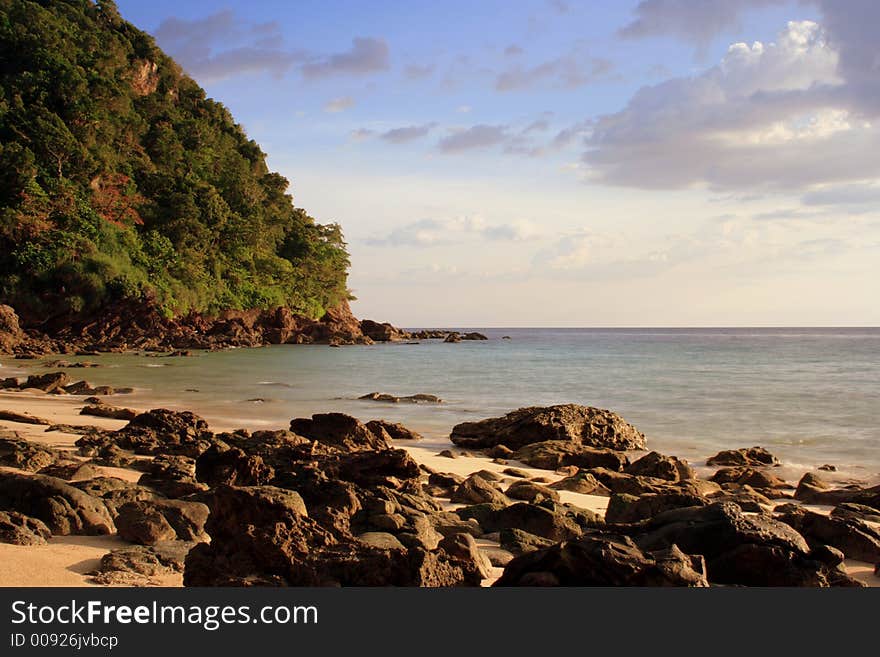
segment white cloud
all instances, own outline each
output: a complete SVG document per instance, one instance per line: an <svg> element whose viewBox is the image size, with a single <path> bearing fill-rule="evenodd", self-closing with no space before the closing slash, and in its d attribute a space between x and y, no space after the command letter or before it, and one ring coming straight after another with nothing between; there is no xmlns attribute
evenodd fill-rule
<svg viewBox="0 0 880 657"><path fill-rule="evenodd" d="M347 96L333 99L327 102L324 106L324 111L330 113L337 113L342 112L355 106L355 100Z"/></svg>
<svg viewBox="0 0 880 657"><path fill-rule="evenodd" d="M500 241L525 241L537 239L543 235L540 227L529 221L517 221L499 224L490 224L481 215L472 215L443 220L429 219L420 220L394 229L384 236L370 238L366 242L373 246L409 246L428 247L452 245L477 240Z"/></svg>

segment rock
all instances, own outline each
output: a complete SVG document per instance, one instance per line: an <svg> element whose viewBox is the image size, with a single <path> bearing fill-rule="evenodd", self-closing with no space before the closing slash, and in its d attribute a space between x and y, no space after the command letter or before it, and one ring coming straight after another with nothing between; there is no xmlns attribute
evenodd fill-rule
<svg viewBox="0 0 880 657"><path fill-rule="evenodd" d="M463 447L472 448L487 448L500 444L516 450L528 444L550 440L561 440L593 447L621 450L646 448L644 435L612 411L570 404L546 407L532 407L519 409L499 418L493 418L477 422L467 422L454 426L451 435L452 442Z"/></svg>
<svg viewBox="0 0 880 657"><path fill-rule="evenodd" d="M573 516L567 513L564 508L549 508L522 502L505 507L495 504L481 504L459 509L455 512L464 519L472 517L476 518L484 532L493 532L511 528L519 529L532 534L555 541L563 540L581 535L582 528ZM594 522L601 525L601 519L594 517Z"/></svg>
<svg viewBox="0 0 880 657"><path fill-rule="evenodd" d="M136 454L147 455L179 455L195 458L209 447L213 439L213 435L208 429L207 423L200 417L188 411L178 412L165 409L154 409L138 415L123 428L110 434L118 447L133 450Z"/></svg>
<svg viewBox="0 0 880 657"><path fill-rule="evenodd" d="M677 546L685 552L702 555L706 558L708 578L711 583L752 586L825 586L845 584L850 580L810 557L810 550L805 539L789 525L767 517L745 515L737 505L727 502L700 507L676 509L659 514L642 525L635 542L644 550L653 550Z"/></svg>
<svg viewBox="0 0 880 657"><path fill-rule="evenodd" d="M372 320L365 319L360 321L359 327L361 332L375 342L383 342L404 340L409 338L409 334L405 331L400 330L389 323L379 323Z"/></svg>
<svg viewBox="0 0 880 657"><path fill-rule="evenodd" d="M187 456L173 455L159 455L144 464L145 471L138 481L139 485L147 487L157 491L166 497L177 498L199 493L207 489L206 485L196 481L195 476L195 460Z"/></svg>
<svg viewBox="0 0 880 657"><path fill-rule="evenodd" d="M457 458L457 455L453 452L451 450L445 449L438 453L437 456L453 459Z"/></svg>
<svg viewBox="0 0 880 657"><path fill-rule="evenodd" d="M747 485L752 487L761 489L784 488L790 488L789 484L777 477L767 472L749 467L742 466L723 468L717 471L709 480L720 484L733 483L740 485Z"/></svg>
<svg viewBox="0 0 880 657"><path fill-rule="evenodd" d="M477 570L483 579L488 578L492 576L492 565L487 556L481 552L474 539L469 533L458 533L446 537L441 540L438 547L453 557L471 564L473 568Z"/></svg>
<svg viewBox="0 0 880 657"><path fill-rule="evenodd" d="M491 458L510 459L514 458L514 451L502 444L494 446L486 451L485 454Z"/></svg>
<svg viewBox="0 0 880 657"><path fill-rule="evenodd" d="M25 546L44 545L51 536L51 531L41 520L24 515L15 511L0 511L0 543Z"/></svg>
<svg viewBox="0 0 880 657"><path fill-rule="evenodd" d="M479 574L442 552L433 553L417 547L408 550L374 547L352 537L332 534L308 517L302 500L296 493L268 486L237 488L221 485L212 493L211 512L206 527L212 542L198 545L187 556L183 583L188 586L273 585L314 586L448 586L479 583Z"/></svg>
<svg viewBox="0 0 880 657"><path fill-rule="evenodd" d="M667 492L671 486L669 481L661 479L632 475L603 468L592 468L585 472L591 475L613 493L624 493L637 496L649 493L658 493Z"/></svg>
<svg viewBox="0 0 880 657"><path fill-rule="evenodd" d="M504 494L510 498L534 503L538 503L544 500L548 500L559 501L559 495L556 491L546 486L528 481L517 481L510 485Z"/></svg>
<svg viewBox="0 0 880 657"><path fill-rule="evenodd" d="M113 521L107 508L103 501L93 497L59 479L39 474L27 476L0 472L0 510L16 511L43 521L55 535L85 534L89 535L110 534L114 529Z"/></svg>
<svg viewBox="0 0 880 657"><path fill-rule="evenodd" d="M529 474L522 470L514 468L505 468L502 473L512 477L521 478L528 478Z"/></svg>
<svg viewBox="0 0 880 657"><path fill-rule="evenodd" d="M180 541L163 541L147 546L142 545L129 546L111 551L102 557L98 571L92 575L91 580L95 584L107 586L143 586L160 585L162 581L155 578L183 572L186 555L196 543Z"/></svg>
<svg viewBox="0 0 880 657"><path fill-rule="evenodd" d="M215 444L197 458L195 464L195 478L200 482L207 483L211 488L223 484L237 486L265 485L271 482L276 474L273 467L266 464L260 455L250 455L235 447L223 449L219 444Z"/></svg>
<svg viewBox="0 0 880 657"><path fill-rule="evenodd" d="M20 380L15 377L9 377L0 379L0 389L11 390L18 390L20 386Z"/></svg>
<svg viewBox="0 0 880 657"><path fill-rule="evenodd" d="M498 489L479 475L475 474L468 477L455 489L450 497L450 501L457 503L471 504L490 503L495 503L504 504L508 502L507 497Z"/></svg>
<svg viewBox="0 0 880 657"><path fill-rule="evenodd" d="M366 532L361 534L357 537L360 541L370 546L385 549L392 549L405 550L405 546L392 534L385 532Z"/></svg>
<svg viewBox="0 0 880 657"><path fill-rule="evenodd" d="M658 493L654 494L646 494L639 497L625 494L612 494L606 511L605 518L606 523L632 523L651 518L665 511L672 509L701 506L705 506L708 502L703 498L690 495L675 493Z"/></svg>
<svg viewBox="0 0 880 657"><path fill-rule="evenodd" d="M565 466L572 466L586 468L602 467L620 471L628 462L626 455L618 451L594 448L577 443L558 440L547 440L526 445L517 450L514 455L515 459L530 466L554 471Z"/></svg>
<svg viewBox="0 0 880 657"><path fill-rule="evenodd" d="M820 465L817 469L823 471L835 472L837 469L834 465L828 464L822 464L824 465Z"/></svg>
<svg viewBox="0 0 880 657"><path fill-rule="evenodd" d="M642 550L627 536L604 534L586 536L519 556L508 564L495 586L683 586L708 587L705 564L701 556L685 554L675 546L648 552Z"/></svg>
<svg viewBox="0 0 880 657"><path fill-rule="evenodd" d="M62 456L59 451L37 443L33 443L20 438L17 433L5 432L0 432L0 465L35 472L53 464Z"/></svg>
<svg viewBox="0 0 880 657"><path fill-rule="evenodd" d="M92 479L101 475L100 469L91 464L80 461L64 461L46 467L40 470L39 473L68 481L76 481Z"/></svg>
<svg viewBox="0 0 880 657"><path fill-rule="evenodd" d="M503 480L502 476L496 472L487 469L483 469L478 471L470 474L476 475L489 482L493 482L497 483Z"/></svg>
<svg viewBox="0 0 880 657"><path fill-rule="evenodd" d="M18 317L13 308L7 305L0 304L0 353L11 353L19 344L25 336L20 327Z"/></svg>
<svg viewBox="0 0 880 657"><path fill-rule="evenodd" d="M483 341L488 340L488 337L481 333L477 332L468 332L460 336L461 340L478 341Z"/></svg>
<svg viewBox="0 0 880 657"><path fill-rule="evenodd" d="M668 456L652 451L625 467L623 471L628 474L658 478L674 482L696 478L696 474L692 467L685 461L673 456Z"/></svg>
<svg viewBox="0 0 880 657"><path fill-rule="evenodd" d="M714 456L707 459L707 466L747 466L754 467L778 465L778 460L764 448L756 446L749 448L742 448L734 450L725 450L720 452Z"/></svg>
<svg viewBox="0 0 880 657"><path fill-rule="evenodd" d="M94 497L102 499L112 517L116 517L118 513L118 508L129 502L157 499L157 492L142 487L131 482L114 477L96 477L92 479L71 482L73 486Z"/></svg>
<svg viewBox="0 0 880 657"><path fill-rule="evenodd" d="M347 451L362 450L380 450L390 448L390 443L383 437L378 436L357 419L341 413L314 414L311 419L305 418L291 419L290 430L295 433L320 443L333 446Z"/></svg>
<svg viewBox="0 0 880 657"><path fill-rule="evenodd" d="M880 532L862 521L836 516L829 516L801 509L797 512L778 516L779 520L792 526L809 541L829 545L841 550L849 558L874 563L880 562Z"/></svg>
<svg viewBox="0 0 880 657"><path fill-rule="evenodd" d="M605 496L611 496L611 490L600 482L589 472L579 470L575 473L549 485L552 489L569 491L583 494Z"/></svg>
<svg viewBox="0 0 880 657"><path fill-rule="evenodd" d="M410 403L442 403L442 399L434 395L422 393L419 393L407 396L397 396L385 393L372 392L357 398L361 400L368 400L389 403L399 403L403 402Z"/></svg>
<svg viewBox="0 0 880 657"><path fill-rule="evenodd" d="M443 537L459 533L468 533L477 538L483 536L483 531L476 519L461 520L456 514L449 512L440 512L429 516L430 521L436 531Z"/></svg>
<svg viewBox="0 0 880 657"><path fill-rule="evenodd" d="M81 408L80 415L86 415L121 420L132 420L138 416L138 412L132 409L112 406L109 405L103 404L91 405Z"/></svg>
<svg viewBox="0 0 880 657"><path fill-rule="evenodd" d="M830 484L814 473L806 473L799 482L793 498L808 504L828 505L832 506L848 502L867 505L880 510L880 485L869 488L861 488L857 486L850 486L842 488L833 488Z"/></svg>
<svg viewBox="0 0 880 657"><path fill-rule="evenodd" d="M70 379L67 373L63 372L55 372L38 375L32 375L28 377L22 388L29 388L41 390L45 392L51 392L61 389L70 384Z"/></svg>
<svg viewBox="0 0 880 657"><path fill-rule="evenodd" d="M461 335L456 332L452 332L446 336L446 338L442 341L445 343L458 343L462 341Z"/></svg>
<svg viewBox="0 0 880 657"><path fill-rule="evenodd" d="M452 489L456 488L464 482L465 478L460 475L449 473L432 473L428 478L428 484L436 487L444 491L448 494L451 493Z"/></svg>
<svg viewBox="0 0 880 657"><path fill-rule="evenodd" d="M880 524L880 510L870 506L853 503L841 503L834 508L830 513L831 516L849 520L857 520Z"/></svg>
<svg viewBox="0 0 880 657"><path fill-rule="evenodd" d="M208 539L203 530L210 510L206 505L198 502L154 499L127 503L119 507L115 522L120 537L128 541L146 545L151 545L164 540L200 541Z"/></svg>
<svg viewBox="0 0 880 657"><path fill-rule="evenodd" d="M770 499L746 485L735 485L727 484L728 489L710 495L712 502L728 501L737 504L745 512L764 513L764 507L772 507L773 504Z"/></svg>
<svg viewBox="0 0 880 657"><path fill-rule="evenodd" d="M421 440L422 436L418 433L410 429L399 423L394 423L383 420L372 420L366 424L367 428L375 434L379 438L390 444L394 440Z"/></svg>
<svg viewBox="0 0 880 657"><path fill-rule="evenodd" d="M505 528L500 530L499 542L502 548L516 556L548 547L554 543L550 540L516 528Z"/></svg>
<svg viewBox="0 0 880 657"><path fill-rule="evenodd" d="M6 410L0 410L0 420L24 424L41 425L51 425L51 422L45 419L34 416L27 413L22 413Z"/></svg>

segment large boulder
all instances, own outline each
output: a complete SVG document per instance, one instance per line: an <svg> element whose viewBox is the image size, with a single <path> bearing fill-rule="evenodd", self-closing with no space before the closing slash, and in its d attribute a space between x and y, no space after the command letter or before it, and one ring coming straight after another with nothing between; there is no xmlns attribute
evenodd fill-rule
<svg viewBox="0 0 880 657"><path fill-rule="evenodd" d="M550 440L562 440L594 447L621 450L645 448L646 443L644 435L617 414L607 410L573 404L552 406L521 408L502 417L473 422L462 423L454 427L450 438L455 444L468 448L489 448L501 443L514 450L528 444Z"/></svg>
<svg viewBox="0 0 880 657"><path fill-rule="evenodd" d="M223 484L237 486L265 485L272 481L275 475L274 468L263 461L262 457L256 454L251 455L238 448L215 444L199 456L195 463L195 476L197 480L213 487Z"/></svg>
<svg viewBox="0 0 880 657"><path fill-rule="evenodd" d="M476 518L484 532L490 533L507 529L518 529L554 541L564 540L580 536L584 530L584 525L602 525L602 520L597 515L582 511L574 512L564 505L538 505L521 502L504 507L496 504L480 504L455 510L462 519Z"/></svg>
<svg viewBox="0 0 880 657"><path fill-rule="evenodd" d="M807 472L800 480L794 494L794 498L807 504L834 505L845 503L855 503L870 506L880 511L880 485L868 488L863 488L853 485L836 488L816 474Z"/></svg>
<svg viewBox="0 0 880 657"><path fill-rule="evenodd" d="M733 466L719 469L709 480L721 484L726 484L733 483L741 486L747 485L753 488L764 489L791 488L791 486L783 480L766 471L745 466Z"/></svg>
<svg viewBox="0 0 880 657"><path fill-rule="evenodd" d="M679 508L705 506L709 502L704 498L692 495L673 492L666 492L637 496L625 494L612 494L606 511L605 518L606 523L632 523L651 518L665 511Z"/></svg>
<svg viewBox="0 0 880 657"><path fill-rule="evenodd" d="M363 450L378 450L387 449L391 446L384 436L378 435L357 419L342 413L327 413L323 414L315 414L310 418L297 418L290 421L290 431L322 444L328 445L348 451Z"/></svg>
<svg viewBox="0 0 880 657"><path fill-rule="evenodd" d="M611 534L586 535L586 536L522 555L509 562L495 586L687 586L708 587L705 565L701 556L685 554L675 546L651 551L643 551L627 536Z"/></svg>
<svg viewBox="0 0 880 657"><path fill-rule="evenodd" d="M399 423L395 423L383 420L373 420L366 423L367 428L376 435L383 439L390 444L391 440L421 440L422 436L418 433L410 429Z"/></svg>
<svg viewBox="0 0 880 657"><path fill-rule="evenodd" d="M559 440L548 440L528 444L521 447L513 454L513 458L529 466L544 469L555 470L565 466L573 466L584 468L604 467L614 470L620 470L629 463L625 454L619 451L597 448L569 441Z"/></svg>
<svg viewBox="0 0 880 657"><path fill-rule="evenodd" d="M85 534L90 535L111 534L114 530L114 523L106 506L102 500L95 498L59 479L43 475L20 475L8 473L0 473L0 510L15 511L43 521L55 535Z"/></svg>
<svg viewBox="0 0 880 657"><path fill-rule="evenodd" d="M45 392L54 392L62 389L71 383L70 379L67 373L63 372L54 372L40 375L32 375L27 378L26 382L21 385L22 389L31 388L41 390Z"/></svg>
<svg viewBox="0 0 880 657"><path fill-rule="evenodd" d="M186 555L196 543L180 541L162 541L150 546L137 545L120 548L107 553L101 559L99 568L91 577L92 583L105 586L142 586L161 585L161 578L183 572Z"/></svg>
<svg viewBox="0 0 880 657"><path fill-rule="evenodd" d="M110 434L117 446L142 455L174 454L195 458L207 449L213 441L213 435L208 429L207 421L188 411L179 412L166 409L154 409L138 415L123 428Z"/></svg>
<svg viewBox="0 0 880 657"><path fill-rule="evenodd" d="M594 475L583 470L578 471L553 483L550 484L550 488L557 490L564 490L584 494L602 496L606 497L611 495L610 489L599 481Z"/></svg>
<svg viewBox="0 0 880 657"><path fill-rule="evenodd" d="M139 485L153 489L165 497L176 498L184 497L202 492L208 488L205 484L195 481L195 460L191 457L179 455L160 455L153 458L152 462L140 463L146 470L138 481Z"/></svg>
<svg viewBox="0 0 880 657"><path fill-rule="evenodd" d="M454 503L472 504L491 503L506 504L509 500L497 487L477 474L473 474L468 477L455 489L450 497L450 501Z"/></svg>
<svg viewBox="0 0 880 657"><path fill-rule="evenodd" d="M636 537L639 547L649 551L677 546L685 552L704 555L707 565L708 578L711 583L753 586L829 586L839 584L851 585L852 581L843 573L814 558L804 537L789 525L767 517L745 515L737 504L722 502L702 507L677 509L662 513L645 522Z"/></svg>

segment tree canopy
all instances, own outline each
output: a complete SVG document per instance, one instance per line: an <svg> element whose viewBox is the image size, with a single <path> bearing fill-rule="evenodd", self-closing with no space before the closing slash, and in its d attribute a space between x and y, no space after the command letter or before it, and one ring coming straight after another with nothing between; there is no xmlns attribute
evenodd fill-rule
<svg viewBox="0 0 880 657"><path fill-rule="evenodd" d="M264 155L222 104L215 101L143 32L121 18L115 4L108 0L0 0L0 299L31 318L92 315L112 300L139 299L155 304L167 315L282 306L315 318L350 296L346 283L349 260L339 225L322 225L293 204L285 177L268 170Z"/></svg>

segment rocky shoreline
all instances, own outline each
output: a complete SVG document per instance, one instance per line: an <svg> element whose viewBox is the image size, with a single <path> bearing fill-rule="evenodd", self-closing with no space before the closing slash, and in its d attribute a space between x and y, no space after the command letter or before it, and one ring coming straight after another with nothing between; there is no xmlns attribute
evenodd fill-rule
<svg viewBox="0 0 880 657"><path fill-rule="evenodd" d="M215 350L236 347L254 347L278 344L324 344L335 346L430 339L457 342L465 340L487 340L486 336L476 332L464 333L446 330L432 330L409 332L387 323L356 319L346 301L317 320L299 315L284 307L265 310L226 311L216 316L194 314L181 318L168 318L157 309L146 304L127 302L104 309L99 317L91 319L65 319L22 322L12 307L0 304L0 353L14 354L17 358L32 358L49 354L71 354L88 355L100 352L157 351L200 349Z"/></svg>
<svg viewBox="0 0 880 657"><path fill-rule="evenodd" d="M84 396L52 398L32 392L3 392L5 399L25 399L0 427L0 543L36 547L19 558L35 558L40 548L66 537L111 535L122 542L102 555L88 576L92 584L140 586L171 582L192 586L593 586L863 586L880 572L880 486L833 485L817 472L808 472L795 484L776 477L777 458L760 447L729 450L707 460L715 473L702 479L687 461L650 451L644 434L611 411L572 404L518 409L503 417L459 424L451 430L451 444L439 453L420 447L420 435L404 426L378 419L365 423L342 413L317 414L274 430L215 430L191 411L120 409ZM22 412L38 402L85 410L82 424L31 423L48 411ZM49 445L48 436L69 437L68 448ZM53 372L42 380L46 388L64 379ZM128 413L93 413L103 406ZM865 576L853 577L853 562Z"/></svg>

